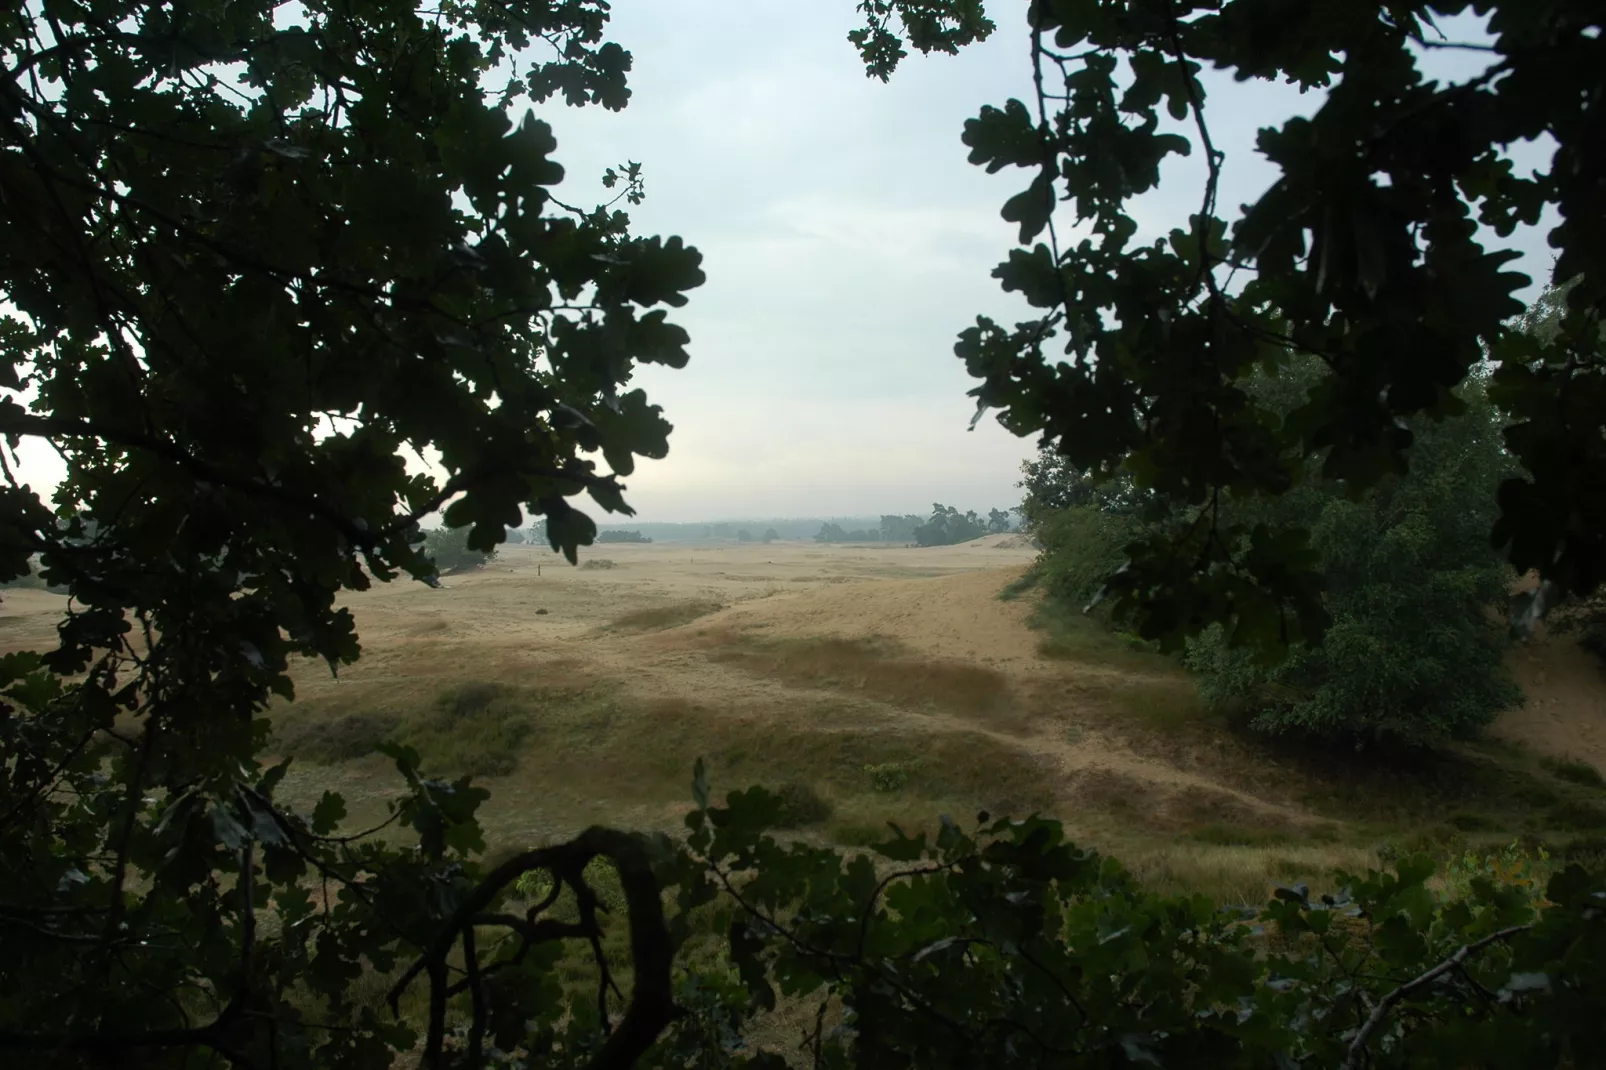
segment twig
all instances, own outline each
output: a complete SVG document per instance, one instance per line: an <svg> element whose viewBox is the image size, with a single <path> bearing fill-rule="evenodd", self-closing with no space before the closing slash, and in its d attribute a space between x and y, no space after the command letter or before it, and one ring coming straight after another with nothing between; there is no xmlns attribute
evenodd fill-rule
<svg viewBox="0 0 1606 1070"><path fill-rule="evenodd" d="M1460 948L1448 958L1415 978L1401 985L1383 997L1377 1004L1350 1044L1342 1070L1360 1070L1366 1055L1366 1046L1371 1036L1381 1025L1392 1007L1415 991L1430 984L1446 973L1459 969L1469 956L1489 945L1530 929L1531 925L1525 924L1506 928Z"/></svg>

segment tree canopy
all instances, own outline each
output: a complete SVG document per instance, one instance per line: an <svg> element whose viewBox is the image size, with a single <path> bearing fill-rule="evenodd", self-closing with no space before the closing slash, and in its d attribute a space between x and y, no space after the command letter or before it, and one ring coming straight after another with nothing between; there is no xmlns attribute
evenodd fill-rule
<svg viewBox="0 0 1606 1070"><path fill-rule="evenodd" d="M1505 480L1491 536L1515 564L1578 594L1594 589L1606 571L1606 457L1601 448L1601 317L1606 305L1606 162L1596 150L1606 117L1598 96L1606 52L1599 6L1570 0L1374 3L1331 0L1292 7L1247 0L1040 0L1028 9L1035 97L986 106L964 128L971 162L992 172L1020 168L1031 180L1003 206L1021 241L993 275L1041 313L1011 327L981 316L955 347L980 384L971 393L1017 435L1037 434L1078 470L1128 473L1140 489L1192 508L1200 520L1180 535L1135 541L1108 592L1139 633L1175 645L1207 625L1224 622L1231 641L1264 644L1320 635L1327 623L1309 530L1299 525L1236 530L1219 515L1220 492L1279 495L1311 456L1327 476L1359 490L1406 468L1413 416L1444 417L1461 409L1453 390L1488 358L1498 362L1489 391L1512 419L1504 438L1523 469ZM1201 71L1208 65L1241 81L1279 82L1327 93L1313 113L1261 131L1257 148L1279 173L1264 195L1235 213L1218 204L1221 163ZM1518 253L1483 246L1479 225L1503 238L1549 209L1555 210L1553 283L1569 282L1554 335L1544 339L1509 328L1524 308L1514 295L1533 280L1507 267ZM1131 200L1155 187L1167 157L1195 153L1207 163L1197 211L1161 238L1140 240ZM945 51L988 31L976 2L865 4L875 18L902 15L907 46ZM1327 372L1285 419L1244 389L1255 369L1279 369L1299 355L1318 358ZM1426 80L1414 56L1438 48L1487 55L1488 69L1460 83ZM1548 169L1524 177L1503 153L1510 143L1547 137L1556 146ZM1488 18L1488 40L1449 40L1436 20L1471 11ZM901 53L881 35L869 73L888 78Z"/></svg>
<svg viewBox="0 0 1606 1070"><path fill-rule="evenodd" d="M0 500L0 582L25 574L36 554L42 577L72 593L56 649L0 658L0 936L0 1049L73 1062L119 1051L171 1066L207 1049L242 1065L388 1066L409 1029L351 1009L350 978L434 937L442 909L475 885L457 859L480 846L469 816L482 790L420 776L416 754L396 750L407 788L393 818L419 835L407 850L334 836L345 807L333 793L311 815L286 812L272 797L287 768L260 762L268 701L293 696L288 660L310 654L336 669L360 654L352 620L336 596L402 575L434 576L419 520L438 510L483 554L532 514L571 561L596 528L569 500L582 493L616 513L636 457L663 457L670 425L630 381L637 362L684 365L687 334L666 317L703 278L699 254L677 238L634 237L619 206L573 207L553 194L564 175L550 128L529 110L542 102L625 107L630 54L604 38L608 4L305 2L289 20L281 4L49 3L0 13L0 388L0 428L9 443L39 438L59 452L67 473L48 504L8 466ZM603 176L620 202L640 200L640 169L629 163ZM313 877L340 888L338 902L307 898Z"/></svg>

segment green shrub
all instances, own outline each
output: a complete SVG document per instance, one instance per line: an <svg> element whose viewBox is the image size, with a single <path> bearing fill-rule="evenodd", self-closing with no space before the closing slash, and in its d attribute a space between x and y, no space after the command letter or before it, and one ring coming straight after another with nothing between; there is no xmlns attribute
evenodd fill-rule
<svg viewBox="0 0 1606 1070"><path fill-rule="evenodd" d="M1034 568L1038 585L1048 598L1078 610L1094 599L1108 578L1125 562L1124 547L1141 530L1138 521L1131 516L1107 512L1093 505L1077 505L1047 516L1039 523L1034 532L1043 549Z"/></svg>
<svg viewBox="0 0 1606 1070"><path fill-rule="evenodd" d="M1550 878L1557 869L1547 849L1542 846L1530 846L1514 841L1503 848L1487 853L1469 849L1446 863L1442 871L1444 887L1440 894L1441 900L1448 902L1466 899L1473 894L1472 882L1477 879L1489 880L1496 885L1521 890L1531 901L1541 898Z"/></svg>
<svg viewBox="0 0 1606 1070"><path fill-rule="evenodd" d="M782 783L775 792L781 803L781 813L775 827L785 829L794 828L821 823L829 819L835 808L809 783L795 780Z"/></svg>
<svg viewBox="0 0 1606 1070"><path fill-rule="evenodd" d="M1547 813L1547 822L1552 828L1584 831L1606 829L1606 807L1580 801L1568 801L1554 807Z"/></svg>
<svg viewBox="0 0 1606 1070"><path fill-rule="evenodd" d="M1494 819L1482 814L1471 812L1458 812L1448 817L1448 823L1461 832L1471 832L1490 831L1498 827L1498 823Z"/></svg>
<svg viewBox="0 0 1606 1070"><path fill-rule="evenodd" d="M1354 742L1413 746L1472 736L1522 696L1504 665L1505 632L1490 618L1489 607L1502 602L1513 574L1489 545L1488 532L1496 512L1494 489L1506 469L1496 413L1476 385L1466 391L1467 413L1438 422L1417 420L1408 476L1389 478L1355 501L1312 469L1304 483L1273 502L1238 503L1227 510L1234 522L1264 522L1273 527L1308 524L1327 580L1324 600L1332 621L1320 645L1296 644L1282 664L1268 665L1228 641L1228 629L1217 623L1189 644L1186 661L1199 674L1201 694L1214 704L1245 709L1256 729Z"/></svg>
<svg viewBox="0 0 1606 1070"><path fill-rule="evenodd" d="M867 764L863 770L870 776L873 789L881 793L894 793L905 787L910 779L911 771L909 764L897 761L878 764Z"/></svg>

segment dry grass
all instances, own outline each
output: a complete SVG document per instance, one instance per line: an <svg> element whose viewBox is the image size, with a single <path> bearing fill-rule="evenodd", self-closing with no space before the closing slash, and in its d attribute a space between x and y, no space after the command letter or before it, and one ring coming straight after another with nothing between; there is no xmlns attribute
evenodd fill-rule
<svg viewBox="0 0 1606 1070"><path fill-rule="evenodd" d="M1336 890L1335 871L1361 872L1379 866L1375 850L1359 846L1335 844L1282 844L1271 846L1216 845L1187 842L1158 843L1153 841L1111 844L1109 849L1147 889L1164 894L1203 894L1224 905L1262 906L1274 893L1277 886L1302 881L1318 892Z"/></svg>
<svg viewBox="0 0 1606 1070"><path fill-rule="evenodd" d="M707 601L690 601L641 609L620 616L611 621L609 628L622 631L643 631L660 630L679 627L724 608L720 603Z"/></svg>
<svg viewBox="0 0 1606 1070"><path fill-rule="evenodd" d="M882 638L745 639L712 653L711 660L795 686L845 692L911 710L939 710L959 715L985 717L1007 710L1012 703L1008 679L997 670L958 662L931 661L912 657L895 641Z"/></svg>

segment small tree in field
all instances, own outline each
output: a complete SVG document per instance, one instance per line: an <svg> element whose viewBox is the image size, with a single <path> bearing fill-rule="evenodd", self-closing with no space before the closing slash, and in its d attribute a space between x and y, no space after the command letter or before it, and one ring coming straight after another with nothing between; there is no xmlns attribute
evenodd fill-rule
<svg viewBox="0 0 1606 1070"><path fill-rule="evenodd" d="M424 542L424 551L434 562L442 575L472 570L482 567L496 556L496 550L486 551L471 548L468 544L468 528L449 529L443 528L427 532Z"/></svg>
<svg viewBox="0 0 1606 1070"><path fill-rule="evenodd" d="M1331 621L1322 644L1296 644L1285 661L1271 666L1253 656L1253 644L1228 642L1231 622L1214 626L1190 644L1187 662L1201 674L1201 691L1214 701L1244 706L1258 729L1360 741L1419 745L1474 734L1522 696L1504 666L1505 628L1491 610L1502 603L1516 575L1487 541L1497 509L1495 489L1511 468L1500 447L1501 423L1480 381L1462 389L1468 408L1463 415L1441 421L1415 420L1410 473L1388 478L1355 500L1318 477L1275 500L1227 507L1225 514L1247 523L1307 527L1326 582L1323 600Z"/></svg>

